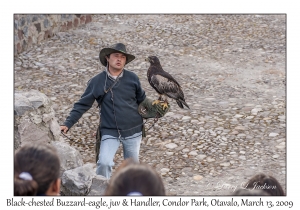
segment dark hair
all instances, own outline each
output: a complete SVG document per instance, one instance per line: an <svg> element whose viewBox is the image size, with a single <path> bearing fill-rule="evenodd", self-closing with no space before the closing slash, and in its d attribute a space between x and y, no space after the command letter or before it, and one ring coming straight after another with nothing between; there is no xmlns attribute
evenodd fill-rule
<svg viewBox="0 0 300 210"><path fill-rule="evenodd" d="M125 55L127 61L128 59L127 55L121 52L117 51L116 51L114 52L113 52L109 54L106 55L107 58L110 58L110 55L114 53L120 53L124 55Z"/></svg>
<svg viewBox="0 0 300 210"><path fill-rule="evenodd" d="M256 189L254 190L250 189L239 189L236 191L231 195L238 196L269 196L271 195L266 192L266 191L259 189L260 190Z"/></svg>
<svg viewBox="0 0 300 210"><path fill-rule="evenodd" d="M136 192L140 193L144 196L161 196L165 195L165 190L163 182L161 178L157 172L149 166L145 164L136 163L129 159L129 160L126 159L122 165L117 169L115 173L110 180L108 186L106 190L105 195L112 196L125 196L131 193Z"/></svg>
<svg viewBox="0 0 300 210"><path fill-rule="evenodd" d="M60 170L60 163L59 158L56 152L55 148L50 145L44 144L39 144L35 145L27 144L22 147L15 153L14 162L14 196L24 196L28 195L31 196L41 194L45 194L49 187L51 183L59 178ZM22 172L28 173L32 176L32 180L25 180L19 176Z"/></svg>
<svg viewBox="0 0 300 210"><path fill-rule="evenodd" d="M284 192L280 184L274 177L266 175L262 173L259 173L251 178L248 182L246 186L246 188L251 189L261 189L265 191L269 194L273 196L283 196L284 194Z"/></svg>

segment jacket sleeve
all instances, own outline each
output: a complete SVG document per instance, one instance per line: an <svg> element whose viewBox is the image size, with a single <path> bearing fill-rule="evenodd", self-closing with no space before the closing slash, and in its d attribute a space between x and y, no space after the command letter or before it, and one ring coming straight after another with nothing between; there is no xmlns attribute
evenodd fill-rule
<svg viewBox="0 0 300 210"><path fill-rule="evenodd" d="M146 97L145 91L142 89L141 84L139 79L137 79L137 83L138 83L137 87L136 94L137 103L140 104Z"/></svg>
<svg viewBox="0 0 300 210"><path fill-rule="evenodd" d="M74 104L74 106L66 120L65 119L64 125L68 127L70 129L81 117L85 112L91 108L95 100L95 98L93 94L93 89L89 82L89 84L84 93L81 97L79 101Z"/></svg>

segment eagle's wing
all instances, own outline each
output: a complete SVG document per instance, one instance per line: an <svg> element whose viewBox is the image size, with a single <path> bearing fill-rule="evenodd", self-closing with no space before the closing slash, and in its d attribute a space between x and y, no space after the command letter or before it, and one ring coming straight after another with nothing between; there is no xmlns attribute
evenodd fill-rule
<svg viewBox="0 0 300 210"><path fill-rule="evenodd" d="M164 94L171 98L178 100L179 99L184 98L184 96L179 84L175 81L175 82L171 79L163 76L161 75L152 75L151 78L151 82L156 89L162 94Z"/></svg>

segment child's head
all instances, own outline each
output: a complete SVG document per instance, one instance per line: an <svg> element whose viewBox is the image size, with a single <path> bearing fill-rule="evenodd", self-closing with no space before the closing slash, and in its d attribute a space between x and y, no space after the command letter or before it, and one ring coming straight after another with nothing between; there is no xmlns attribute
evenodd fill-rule
<svg viewBox="0 0 300 210"><path fill-rule="evenodd" d="M44 144L33 145L29 144L22 147L15 153L14 162L14 196L20 196L47 195L58 195L60 188L60 181L59 177L60 171L60 163L59 158L54 147Z"/></svg>
<svg viewBox="0 0 300 210"><path fill-rule="evenodd" d="M161 178L157 172L149 166L144 164L135 163L129 159L124 162L117 170L110 180L109 184L104 195L117 196L135 195L154 196L165 195L165 189Z"/></svg>
<svg viewBox="0 0 300 210"><path fill-rule="evenodd" d="M251 189L260 189L265 191L269 194L273 196L280 196L284 195L284 192L280 184L274 177L266 175L262 173L259 173L250 179L247 184L246 188Z"/></svg>

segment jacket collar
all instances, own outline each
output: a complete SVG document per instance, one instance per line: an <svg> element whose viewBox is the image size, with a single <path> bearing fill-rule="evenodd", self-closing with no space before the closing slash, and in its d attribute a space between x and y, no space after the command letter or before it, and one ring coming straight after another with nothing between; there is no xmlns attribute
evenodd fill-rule
<svg viewBox="0 0 300 210"><path fill-rule="evenodd" d="M118 77L117 76L115 76L111 75L107 68L105 68L105 70L107 74L110 79L114 80ZM125 69L122 70L124 71L122 71L120 76L119 77L120 79L122 77Z"/></svg>

